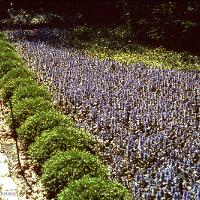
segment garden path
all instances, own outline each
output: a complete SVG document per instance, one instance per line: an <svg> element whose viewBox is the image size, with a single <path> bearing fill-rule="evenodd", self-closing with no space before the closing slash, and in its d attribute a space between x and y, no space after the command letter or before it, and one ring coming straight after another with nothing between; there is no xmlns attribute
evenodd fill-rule
<svg viewBox="0 0 200 200"><path fill-rule="evenodd" d="M8 138L10 133L10 131L8 127L6 125L4 119L4 115L3 110L2 108L0 115L0 199L5 200L18 200L18 190L16 182L14 180L12 170L13 172L14 166L12 166L10 160L15 160L14 159L15 149L15 145L14 141L10 138Z"/></svg>

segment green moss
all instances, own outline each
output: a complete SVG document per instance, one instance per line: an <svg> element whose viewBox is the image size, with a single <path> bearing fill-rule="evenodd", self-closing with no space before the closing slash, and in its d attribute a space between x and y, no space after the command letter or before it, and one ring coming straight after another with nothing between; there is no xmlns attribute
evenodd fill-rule
<svg viewBox="0 0 200 200"><path fill-rule="evenodd" d="M57 195L64 187L68 186L68 185L71 181L80 179L84 176L98 177L107 178L108 176L108 171L107 169L99 159L95 156L85 152L74 150L73 150L65 152L59 153L54 156L53 156L46 162L45 163L43 167L43 173L41 179L42 182L50 196L51 197L53 197Z"/></svg>
<svg viewBox="0 0 200 200"><path fill-rule="evenodd" d="M108 180L104 180L100 178L83 177L82 179L74 181L69 184L69 187L64 189L58 196L58 200L81 200L85 199L90 200L97 200L95 199L102 200L131 200L131 197L129 191L120 184L116 182L113 182Z"/></svg>

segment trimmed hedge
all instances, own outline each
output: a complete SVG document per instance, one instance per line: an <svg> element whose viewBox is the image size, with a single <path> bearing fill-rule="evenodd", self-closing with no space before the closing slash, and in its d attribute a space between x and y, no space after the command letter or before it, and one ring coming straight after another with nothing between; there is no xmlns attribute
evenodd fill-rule
<svg viewBox="0 0 200 200"><path fill-rule="evenodd" d="M5 38L1 38L0 39L0 58L1 62L7 61L16 62L14 63L19 62L21 64L22 64L22 60L19 56L14 48L15 47L12 47L10 43L5 40ZM5 74L3 73L4 71L2 69L4 68L1 68L2 72L1 70L1 73ZM12 67L11 64L10 66ZM1 40L3 39L3 41Z"/></svg>
<svg viewBox="0 0 200 200"><path fill-rule="evenodd" d="M13 111L15 118L15 127L18 128L21 124L23 122L30 116L31 116L37 113L38 112L43 111L47 111L53 108L53 105L48 101L41 97L36 97L38 98L29 98L19 102L18 103L13 105ZM11 115L9 115L7 119L8 124L11 126L12 122L11 121Z"/></svg>
<svg viewBox="0 0 200 200"><path fill-rule="evenodd" d="M47 88L43 86L40 86L36 84L32 84L30 85L26 85L21 87L16 91L12 97L13 104L17 103L18 102L27 98L43 97L44 98L49 101L51 101L51 97Z"/></svg>
<svg viewBox="0 0 200 200"><path fill-rule="evenodd" d="M51 109L50 110L42 111L38 112L34 115L27 118L27 120L23 123L22 124L17 131L19 138L25 141L28 146L33 142L34 142L37 136L38 136L45 130L51 129L56 126L74 126L74 124L69 117L66 116L62 114L55 110Z"/></svg>
<svg viewBox="0 0 200 200"><path fill-rule="evenodd" d="M16 90L24 86L29 85L36 85L35 79L34 81L32 78L23 78L19 77L17 78L11 79L11 80L6 82L2 87L1 92L1 97L4 101L5 103L9 101L9 100L13 95ZM9 90L9 94L8 92Z"/></svg>
<svg viewBox="0 0 200 200"><path fill-rule="evenodd" d="M10 57L8 58L4 58L3 61L1 57L4 57L5 55L2 56L0 53L1 62L0 63L0 78L1 78L5 75L11 70L15 68L18 68L22 66L21 62L17 60L11 59Z"/></svg>
<svg viewBox="0 0 200 200"><path fill-rule="evenodd" d="M5 36L1 31L0 33L0 49L2 49L6 47L8 47L12 49L14 51L15 51L13 46L11 46L11 45L8 41Z"/></svg>
<svg viewBox="0 0 200 200"><path fill-rule="evenodd" d="M1 41L1 37L0 39L0 46L1 44L0 49L1 53L0 56L1 56L0 58L3 58L3 60L11 58L18 60L21 60L21 57L20 59L16 51L12 45L11 47L11 44L7 42L4 41L4 42ZM6 57L9 55L9 58Z"/></svg>
<svg viewBox="0 0 200 200"><path fill-rule="evenodd" d="M85 200L83 199L92 200L131 200L131 197L129 191L120 184L116 182L113 182L109 180L104 180L100 178L83 177L82 179L74 181L70 183L68 188L63 189L61 193L59 194L57 199L60 200Z"/></svg>
<svg viewBox="0 0 200 200"><path fill-rule="evenodd" d="M83 150L87 151L91 153L94 153L94 148L98 146L98 142L92 137L92 135L82 130L76 128L70 127L59 126L52 129L45 131L38 137L34 143L30 145L29 150L29 154L34 161L40 166L53 155L54 155L59 151L65 151L74 149Z"/></svg>
<svg viewBox="0 0 200 200"><path fill-rule="evenodd" d="M17 67L15 68L14 68L9 71L1 78L0 85L2 85L2 86L8 81L12 80L13 78L17 78L19 77L24 78L28 78L26 77L32 78L36 80L36 78L35 74L26 68L24 67Z"/></svg>
<svg viewBox="0 0 200 200"><path fill-rule="evenodd" d="M53 197L57 195L64 187L68 186L68 185L71 181L80 179L85 176L97 177L108 178L108 170L103 164L96 156L92 155L87 152L85 152L74 150L70 150L70 151L59 153L53 156L48 160L47 160L43 166L43 173L41 179L42 182L46 189L46 190L50 195L50 197Z"/></svg>

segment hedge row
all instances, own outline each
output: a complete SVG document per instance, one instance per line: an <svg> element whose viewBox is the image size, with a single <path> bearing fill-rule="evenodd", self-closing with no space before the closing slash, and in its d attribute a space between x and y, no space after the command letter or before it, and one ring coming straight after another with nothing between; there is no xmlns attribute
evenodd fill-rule
<svg viewBox="0 0 200 200"><path fill-rule="evenodd" d="M2 34L0 34L0 82L1 98L7 107L10 100L13 106L14 122L17 129L17 136L25 145L30 156L37 171L41 176L41 180L47 191L49 198L55 198L59 200L98 199L113 199L128 200L131 198L129 192L123 186L118 183L111 181L109 177L109 170L98 157L96 149L99 145L98 141L91 135L83 130L76 128L72 120L55 109L51 100L51 96L46 88L36 82L36 75L25 66L13 48L6 40ZM11 114L8 114L7 121L12 129L13 122L11 119Z"/></svg>

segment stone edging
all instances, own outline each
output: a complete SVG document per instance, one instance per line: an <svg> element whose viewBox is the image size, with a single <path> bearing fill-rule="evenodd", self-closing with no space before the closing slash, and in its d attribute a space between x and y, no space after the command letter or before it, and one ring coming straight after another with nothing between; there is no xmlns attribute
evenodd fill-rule
<svg viewBox="0 0 200 200"><path fill-rule="evenodd" d="M10 175L10 173L8 163L8 159L6 155L2 153L0 153L0 196L2 200L19 200L18 196L17 187L16 183L15 183Z"/></svg>

